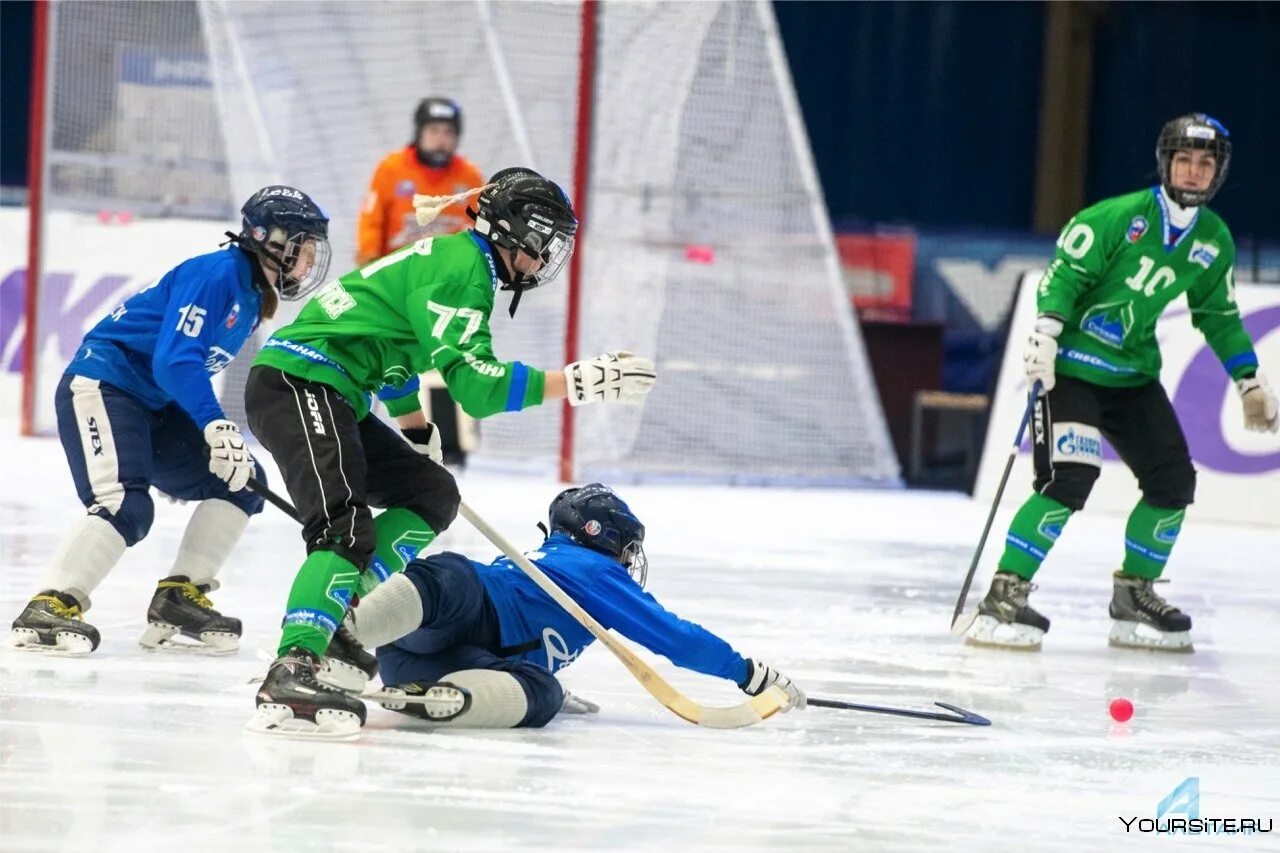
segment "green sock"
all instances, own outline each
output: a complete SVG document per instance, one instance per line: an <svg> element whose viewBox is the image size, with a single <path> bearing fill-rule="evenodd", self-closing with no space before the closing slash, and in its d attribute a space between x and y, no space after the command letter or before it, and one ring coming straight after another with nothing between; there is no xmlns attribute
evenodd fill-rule
<svg viewBox="0 0 1280 853"><path fill-rule="evenodd" d="M1038 569L1072 513L1070 509L1053 499L1037 493L1030 496L1014 516L1006 538L1006 546L998 564L999 570L1013 573L1029 581Z"/></svg>
<svg viewBox="0 0 1280 853"><path fill-rule="evenodd" d="M414 512L401 508L391 508L374 517L376 541L376 551L369 568L361 574L358 591L361 596L366 595L380 583L401 570L436 538L436 533L430 525Z"/></svg>
<svg viewBox="0 0 1280 853"><path fill-rule="evenodd" d="M1178 536L1185 516L1185 509L1160 508L1151 506L1144 499L1140 499L1129 516L1125 533L1125 555L1122 568L1122 574L1149 579L1159 578Z"/></svg>
<svg viewBox="0 0 1280 853"><path fill-rule="evenodd" d="M348 607L359 575L358 567L332 551L316 550L309 555L298 572L290 592L278 654L284 654L290 646L301 646L320 656L327 650L331 637L341 623Z"/></svg>

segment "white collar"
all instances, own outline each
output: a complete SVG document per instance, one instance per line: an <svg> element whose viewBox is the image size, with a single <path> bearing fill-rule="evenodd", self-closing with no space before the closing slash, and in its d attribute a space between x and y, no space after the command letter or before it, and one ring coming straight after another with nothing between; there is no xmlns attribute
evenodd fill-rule
<svg viewBox="0 0 1280 853"><path fill-rule="evenodd" d="M1162 184L1159 190L1165 202L1168 217L1171 225L1180 230L1185 230L1192 224L1198 213L1198 206L1183 207L1174 202Z"/></svg>

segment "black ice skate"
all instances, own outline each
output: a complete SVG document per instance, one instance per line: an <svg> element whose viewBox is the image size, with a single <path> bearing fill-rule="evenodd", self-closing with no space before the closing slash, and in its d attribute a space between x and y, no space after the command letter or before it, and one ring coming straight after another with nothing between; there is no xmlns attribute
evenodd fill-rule
<svg viewBox="0 0 1280 853"><path fill-rule="evenodd" d="M14 646L23 649L63 655L82 655L90 653L98 647L101 638L96 628L83 621L82 611L88 608L87 598L84 605L72 594L53 590L46 590L33 597L12 624L11 636Z"/></svg>
<svg viewBox="0 0 1280 853"><path fill-rule="evenodd" d="M472 699L470 691L447 682L430 683L410 682L383 689L382 694L402 694L408 697L413 697L414 701L397 702L380 699L382 707L438 723L448 722L469 710Z"/></svg>
<svg viewBox="0 0 1280 853"><path fill-rule="evenodd" d="M1027 598L1035 585L1009 572L996 572L989 592L979 605L977 618L966 633L966 642L975 645L1027 650L1039 650L1043 636L1050 628L1050 621L1028 605Z"/></svg>
<svg viewBox="0 0 1280 853"><path fill-rule="evenodd" d="M294 646L288 653L273 662L256 695L256 712L244 728L256 733L295 737L325 739L350 739L358 734L366 719L365 705L361 700L320 682L315 675L320 662L313 652Z"/></svg>
<svg viewBox="0 0 1280 853"><path fill-rule="evenodd" d="M377 675L378 665L376 657L367 651L344 622L333 635L317 675L322 682L346 691L357 693L362 692L369 681Z"/></svg>
<svg viewBox="0 0 1280 853"><path fill-rule="evenodd" d="M1190 632L1192 622L1191 618L1163 599L1153 588L1155 581L1117 573L1113 576L1113 596L1109 610L1113 620L1109 641L1112 646L1179 652L1193 652Z"/></svg>
<svg viewBox="0 0 1280 853"><path fill-rule="evenodd" d="M210 654L230 654L238 650L242 629L241 620L224 616L214 609L206 594L215 588L215 584L194 585L186 576L173 576L159 581L147 612L148 625L139 641L140 645L150 650L190 650ZM177 636L185 638L191 642L178 640Z"/></svg>

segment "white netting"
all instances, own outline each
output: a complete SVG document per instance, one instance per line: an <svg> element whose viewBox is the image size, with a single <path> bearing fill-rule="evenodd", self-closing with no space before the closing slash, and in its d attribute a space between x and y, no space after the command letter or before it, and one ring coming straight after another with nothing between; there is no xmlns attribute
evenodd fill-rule
<svg viewBox="0 0 1280 853"><path fill-rule="evenodd" d="M695 475L715 478L892 481L898 474L856 325L841 290L835 254L769 4L617 2L599 6L591 175L583 243L580 357L620 347L655 356L661 373L658 387L641 409L597 405L576 410L578 475ZM430 93L454 97L465 110L461 151L487 173L513 164L529 164L573 190L582 5L576 3L502 2L211 2L136 5L201 24L208 77L196 109L203 117L210 91L220 119L208 145L222 140L222 201L231 208L268 181L289 181L315 197L330 214L337 269L353 257L355 217L374 166L387 152L408 141L415 102ZM566 286L558 282L527 295L514 322L501 295L493 323L497 354L547 368L563 363ZM553 464L559 454L560 406L550 406L482 421L480 456L498 465ZM225 399L238 399L240 374L230 374ZM144 33L152 23L135 19L130 25Z"/></svg>

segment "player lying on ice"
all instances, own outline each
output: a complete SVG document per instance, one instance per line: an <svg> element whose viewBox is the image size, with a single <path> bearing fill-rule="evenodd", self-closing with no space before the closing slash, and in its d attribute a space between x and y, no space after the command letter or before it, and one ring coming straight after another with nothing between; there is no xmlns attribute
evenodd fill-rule
<svg viewBox="0 0 1280 853"><path fill-rule="evenodd" d="M1044 388L1033 415L1035 490L1014 516L992 585L966 638L973 644L1037 649L1051 622L1027 603L1032 581L1072 515L1082 510L1100 472L1105 437L1137 479L1143 495L1130 514L1125 533L1123 562L1113 578L1111 645L1169 651L1192 651L1191 617L1163 598L1153 586L1163 575L1195 492L1196 474L1178 417L1159 379L1161 359L1155 328L1159 316L1184 292L1193 324L1204 335L1241 396L1245 426L1251 431L1278 431L1277 401L1264 376L1235 300L1233 239L1223 220L1206 206L1225 179L1233 150L1226 127L1200 112L1176 118L1165 125L1156 142L1160 185L1102 201L1076 215L1063 229L1056 255L1037 288L1037 323L1026 343L1024 359L1028 383Z"/></svg>
<svg viewBox="0 0 1280 853"><path fill-rule="evenodd" d="M396 709L448 726L476 728L540 727L562 710L581 713L595 708L563 691L554 674L574 661L595 638L506 557L486 565L448 551L411 561L406 569L377 587L352 610L347 624L364 646L376 649L383 684L427 700ZM643 525L624 502L607 487L598 483L564 491L550 503L548 537L529 558L599 622L684 668L731 680L752 697L775 683L789 694L791 707L805 708L805 694L788 677L755 659L745 658L715 634L664 609L643 587L647 574Z"/></svg>
<svg viewBox="0 0 1280 853"><path fill-rule="evenodd" d="M80 500L87 510L68 533L34 596L12 624L12 639L19 648L64 654L87 654L99 646L99 631L82 619L95 590L128 549L147 536L155 514L151 486L177 500L198 501L168 575L159 581L147 612L148 625L139 642L148 649L170 647L177 634L189 638L193 648L220 654L237 650L242 623L215 610L206 594L217 586L216 576L253 515L262 511L263 498L245 488L256 467L236 423L226 418L212 385L213 376L229 364L259 324L274 315L280 300L300 300L325 281L330 257L327 216L307 195L292 187L277 185L262 188L243 205L241 233L227 235L232 246L183 261L151 286L129 298L88 332L57 387L55 398L59 434Z"/></svg>
<svg viewBox="0 0 1280 853"><path fill-rule="evenodd" d="M461 499L452 475L440 465L440 440L422 412L417 376L438 369L454 399L475 419L567 399L571 405L639 402L657 378L652 361L620 350L548 371L495 357L489 323L498 291L510 291L512 316L523 293L554 280L571 256L578 224L569 199L556 183L525 168L500 170L475 198L474 228L455 235L424 238L323 286L294 322L276 331L257 356L245 388L246 417L255 436L272 455L303 526L306 554L288 596L277 657L258 692L250 730L323 729L319 736L358 731L366 713L363 701L326 687L316 676L323 656L325 677L351 673L363 679L363 659L373 660L341 627L352 598L400 569L453 522ZM368 411L371 392L384 400L401 433ZM418 207L422 223L432 208ZM434 209L457 200L446 196Z"/></svg>

